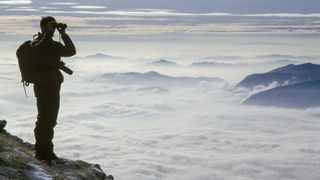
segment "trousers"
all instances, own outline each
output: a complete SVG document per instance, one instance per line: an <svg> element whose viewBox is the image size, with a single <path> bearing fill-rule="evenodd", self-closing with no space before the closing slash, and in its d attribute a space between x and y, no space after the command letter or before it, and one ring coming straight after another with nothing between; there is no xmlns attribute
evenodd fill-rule
<svg viewBox="0 0 320 180"><path fill-rule="evenodd" d="M60 94L61 84L54 84L50 85L44 84L34 84L34 92L37 102L37 108L38 112L37 119L34 130L35 140L35 147L36 155L46 157L53 153L53 148L54 146L52 141L54 136L54 128L57 124L57 120L60 104Z"/></svg>

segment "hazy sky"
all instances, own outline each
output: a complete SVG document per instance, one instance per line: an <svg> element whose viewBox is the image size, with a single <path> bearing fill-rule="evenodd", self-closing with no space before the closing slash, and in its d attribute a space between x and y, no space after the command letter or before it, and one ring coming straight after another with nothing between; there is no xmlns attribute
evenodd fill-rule
<svg viewBox="0 0 320 180"><path fill-rule="evenodd" d="M39 31L39 23L41 16L52 15L60 22L68 23L68 31L77 44L78 55L82 56L99 52L119 56L134 58L151 58L156 59L161 58L179 61L184 64L190 63L204 58L218 56L248 56L253 57L268 54L288 54L296 56L318 56L320 25L320 1L312 0L207 0L95 0L88 1L82 0L55 0L51 1L37 0L0 0L0 51L2 57L14 57L14 51L21 42L30 38Z"/></svg>
<svg viewBox="0 0 320 180"><path fill-rule="evenodd" d="M90 5L103 6L110 10L117 10L137 8L142 8L171 9L179 11L196 12L216 12L239 13L315 13L319 12L320 6L319 1L315 0L281 0L283 1L275 0L133 0L107 0L109 1L95 0L88 1L84 0L70 0L66 1L60 0L49 1L39 0L1 0L0 3L1 4L12 6L26 5L36 7L46 6L50 5L50 7L59 7L58 3L63 3L65 7L76 5ZM53 6L51 5L56 4Z"/></svg>
<svg viewBox="0 0 320 180"><path fill-rule="evenodd" d="M38 25L40 16L48 15L52 15L56 16L58 20L72 24L73 29L76 34L107 35L124 35L169 34L239 34L319 34L320 20L320 2L315 0L292 0L288 1L270 0L176 0L113 0L106 1L96 0L89 1L79 0L59 1L25 0L1 1L0 2L0 23L2 26L0 32L8 34L30 34ZM26 27L21 29L21 24Z"/></svg>

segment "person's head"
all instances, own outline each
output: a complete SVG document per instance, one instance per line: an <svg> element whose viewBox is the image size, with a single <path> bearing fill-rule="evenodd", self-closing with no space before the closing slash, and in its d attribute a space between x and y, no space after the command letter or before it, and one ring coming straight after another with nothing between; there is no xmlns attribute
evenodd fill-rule
<svg viewBox="0 0 320 180"><path fill-rule="evenodd" d="M47 17L42 17L41 21L40 22L40 27L43 34L45 33L46 34L53 36L53 35L55 31L55 29L52 24L56 22L56 20L51 16L45 16Z"/></svg>

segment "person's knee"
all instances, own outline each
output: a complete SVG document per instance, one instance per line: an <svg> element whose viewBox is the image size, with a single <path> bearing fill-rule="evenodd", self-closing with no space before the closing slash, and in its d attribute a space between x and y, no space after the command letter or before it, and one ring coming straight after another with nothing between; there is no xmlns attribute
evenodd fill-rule
<svg viewBox="0 0 320 180"><path fill-rule="evenodd" d="M43 129L54 128L57 124L56 120L51 120L47 121L37 121L36 124L36 128Z"/></svg>

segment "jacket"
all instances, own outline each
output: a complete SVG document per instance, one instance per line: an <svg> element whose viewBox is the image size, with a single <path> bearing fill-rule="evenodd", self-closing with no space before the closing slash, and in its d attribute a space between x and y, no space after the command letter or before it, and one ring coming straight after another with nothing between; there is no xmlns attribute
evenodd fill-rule
<svg viewBox="0 0 320 180"><path fill-rule="evenodd" d="M35 40L31 42L31 48L33 56L37 63L37 75L35 80L35 84L61 84L64 80L63 76L59 69L62 64L61 57L70 57L76 54L76 50L74 45L70 37L66 34L62 35L61 37L64 43L64 46L62 43L55 41L50 37L45 35L43 36L40 34Z"/></svg>

